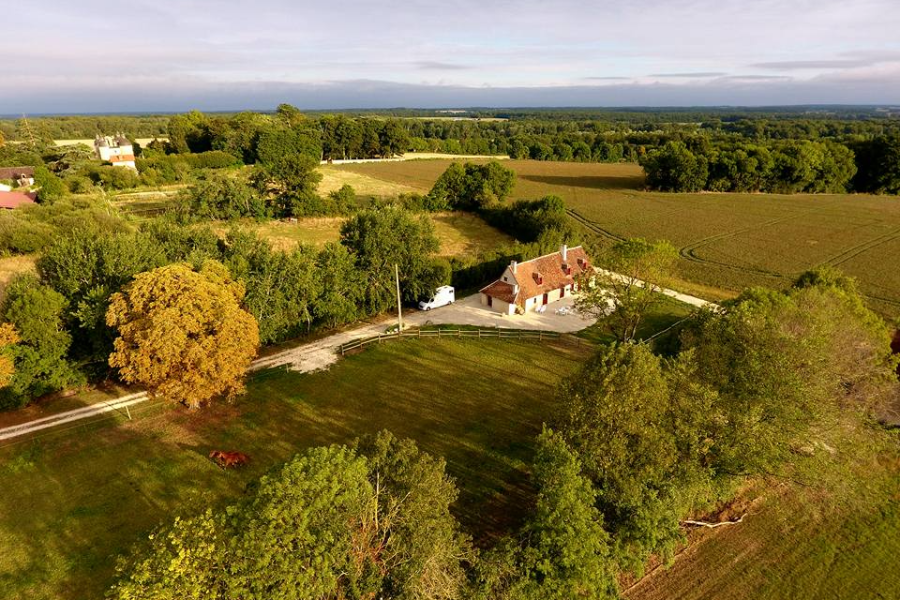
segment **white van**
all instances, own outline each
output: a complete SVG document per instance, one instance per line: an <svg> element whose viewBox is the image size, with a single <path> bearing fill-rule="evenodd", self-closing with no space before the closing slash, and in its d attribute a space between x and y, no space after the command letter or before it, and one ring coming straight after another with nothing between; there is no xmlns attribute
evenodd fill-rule
<svg viewBox="0 0 900 600"><path fill-rule="evenodd" d="M419 303L419 309L425 311L451 304L455 301L455 289L451 286L442 286L436 289L434 294L430 299L424 300Z"/></svg>

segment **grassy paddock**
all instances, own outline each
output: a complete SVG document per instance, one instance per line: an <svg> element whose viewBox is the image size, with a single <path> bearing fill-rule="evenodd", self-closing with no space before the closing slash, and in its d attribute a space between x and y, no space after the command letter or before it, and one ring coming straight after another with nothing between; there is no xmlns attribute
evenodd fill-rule
<svg viewBox="0 0 900 600"><path fill-rule="evenodd" d="M470 255L495 248L504 243L512 242L513 238L494 228L477 216L469 213L448 213L430 214L435 224L435 232L440 242L440 255L448 257ZM301 243L311 244L320 248L330 241L337 241L340 237L340 228L346 218L340 217L311 217L298 219L296 223L274 220L258 224L251 222L250 226L275 247L282 250L291 250Z"/></svg>
<svg viewBox="0 0 900 600"><path fill-rule="evenodd" d="M750 285L786 286L798 273L821 264L833 265L858 278L873 307L888 315L900 315L900 272L894 259L900 252L900 201L895 197L848 194L796 195L703 193L689 194L643 192L643 173L638 165L510 161L503 163L516 171L518 178L514 198L536 198L549 194L559 195L605 239L636 237L668 240L679 249L678 278L689 283L692 290L712 299L727 297ZM435 161L342 165L339 169L426 192L451 161Z"/></svg>
<svg viewBox="0 0 900 600"><path fill-rule="evenodd" d="M37 260L37 256L33 255L19 255L0 258L0 302L5 296L5 292L6 288L11 281L19 275L27 273L36 274L37 272L36 266Z"/></svg>
<svg viewBox="0 0 900 600"><path fill-rule="evenodd" d="M645 316L637 331L637 339L646 340L657 335L653 340L655 351L665 353L668 348L677 341L678 329L678 324L693 313L696 309L692 306L667 296L660 295L660 300ZM615 338L606 328L602 322L598 322L575 334L580 337L596 344L614 342Z"/></svg>
<svg viewBox="0 0 900 600"><path fill-rule="evenodd" d="M302 449L317 445L347 442L360 435L388 429L400 436L414 438L425 450L445 457L462 493L455 510L467 530L483 541L516 526L528 509L531 493L527 478L533 440L554 409L554 390L559 380L577 368L584 356L581 346L536 344L529 342L458 340L411 340L372 348L346 359L327 372L303 375L274 371L261 373L251 382L248 394L238 402L192 413L157 403L136 411L136 419L89 426L0 449L0 598L97 598L110 583L115 557L165 519L209 505L221 505L238 497L249 482ZM221 471L205 457L211 449L240 450L253 457L245 470Z"/></svg>

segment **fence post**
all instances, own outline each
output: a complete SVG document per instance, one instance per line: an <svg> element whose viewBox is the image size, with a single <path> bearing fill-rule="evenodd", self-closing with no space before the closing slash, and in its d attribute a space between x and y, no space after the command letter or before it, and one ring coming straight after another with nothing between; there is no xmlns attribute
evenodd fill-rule
<svg viewBox="0 0 900 600"><path fill-rule="evenodd" d="M539 341L542 342L543 340L543 331L539 331Z"/></svg>

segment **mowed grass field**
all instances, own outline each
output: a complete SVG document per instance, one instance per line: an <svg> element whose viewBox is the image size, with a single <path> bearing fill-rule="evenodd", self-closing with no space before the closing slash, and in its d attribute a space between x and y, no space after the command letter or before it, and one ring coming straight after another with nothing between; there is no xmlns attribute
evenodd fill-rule
<svg viewBox="0 0 900 600"><path fill-rule="evenodd" d="M593 164L523 161L507 161L503 164L514 169L518 177L514 198L536 198L552 193L563 197L574 218L602 239L611 240L633 237L670 241L680 252L677 275L684 289L712 299L728 297L751 285L782 287L803 271L819 265L832 265L858 278L874 309L892 316L900 315L900 198L890 196L735 194L708 193L686 194L642 192L643 176L640 166L628 164ZM336 168L419 191L426 192L451 161L418 161L414 162L344 165Z"/></svg>
<svg viewBox="0 0 900 600"><path fill-rule="evenodd" d="M529 509L532 493L527 477L535 437L556 409L555 389L561 379L577 369L585 357L582 345L484 340L412 340L377 346L345 359L326 372L303 375L278 371L260 373L250 382L248 394L232 404L221 404L194 413L157 402L132 411L135 420L107 421L0 448L0 599L63 598L77 600L101 597L112 576L116 557L160 523L209 505L221 506L239 498L248 483L303 449L318 445L349 442L358 436L385 429L416 440L423 449L445 458L461 492L455 510L464 527L482 542L515 528ZM211 449L239 450L250 454L252 463L243 470L222 471L206 458Z"/></svg>
<svg viewBox="0 0 900 600"><path fill-rule="evenodd" d="M440 243L439 255L445 257L470 255L496 248L502 244L514 241L512 237L490 226L477 216L469 213L456 213L448 212L429 215L434 222L436 235ZM345 218L340 217L300 218L296 222L274 221L249 225L264 238L269 240L276 249L289 250L301 243L309 244L320 247L331 241L338 241L340 237L340 230Z"/></svg>

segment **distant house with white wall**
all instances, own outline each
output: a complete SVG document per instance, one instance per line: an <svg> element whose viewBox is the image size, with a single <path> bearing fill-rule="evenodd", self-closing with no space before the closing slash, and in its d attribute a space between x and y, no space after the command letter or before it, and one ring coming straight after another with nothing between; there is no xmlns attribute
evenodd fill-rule
<svg viewBox="0 0 900 600"><path fill-rule="evenodd" d="M30 166L21 166L17 167L4 167L0 168L0 180L6 180L13 181L16 186L21 187L26 187L34 184L34 167Z"/></svg>
<svg viewBox="0 0 900 600"><path fill-rule="evenodd" d="M563 244L559 251L527 261L521 262L512 261L498 280L480 290L480 303L495 311L510 315L533 310L539 307L559 300L575 292L578 277L591 268L586 252L581 246L569 248Z"/></svg>
<svg viewBox="0 0 900 600"><path fill-rule="evenodd" d="M94 142L94 149L101 161L109 162L114 166L118 166L130 168L136 170L134 151L132 143L120 133L115 136L103 136L97 135Z"/></svg>

